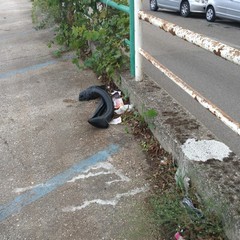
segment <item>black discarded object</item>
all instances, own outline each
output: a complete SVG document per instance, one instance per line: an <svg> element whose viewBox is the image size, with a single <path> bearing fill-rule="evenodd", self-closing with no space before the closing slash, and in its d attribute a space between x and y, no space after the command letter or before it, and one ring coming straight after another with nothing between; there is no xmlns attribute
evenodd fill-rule
<svg viewBox="0 0 240 240"><path fill-rule="evenodd" d="M112 99L107 92L102 86L92 86L79 93L79 101L86 101L95 99L99 97L101 98L100 102L95 111L93 115L88 121L90 124L96 127L101 128L108 128L110 122L114 114L114 107Z"/></svg>

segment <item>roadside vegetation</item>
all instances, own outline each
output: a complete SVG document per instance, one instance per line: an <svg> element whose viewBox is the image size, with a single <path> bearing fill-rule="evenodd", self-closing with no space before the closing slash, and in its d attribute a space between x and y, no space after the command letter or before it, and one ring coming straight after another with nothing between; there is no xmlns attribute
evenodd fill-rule
<svg viewBox="0 0 240 240"><path fill-rule="evenodd" d="M128 128L127 131L135 136L136 139L142 147L143 151L145 151L149 167L149 181L151 185L152 194L147 200L147 204L152 220L158 231L158 235L156 239L161 240L170 240L174 239L174 235L178 232L183 236L185 240L222 240L227 239L224 233L222 222L214 213L211 208L211 202L207 206L202 203L201 199L196 193L195 189L189 185L187 187L182 177L178 175L177 167L171 155L162 148L151 132L150 128L155 127L151 124L147 124L145 120L146 118L150 119L155 117L154 110L150 109L145 111L143 115L140 115L137 111L125 113L123 118L125 123ZM188 204L184 204L188 200Z"/></svg>
<svg viewBox="0 0 240 240"><path fill-rule="evenodd" d="M116 72L129 65L129 60L125 53L128 52L128 48L125 43L125 39L128 39L129 35L129 17L126 13L115 10L93 0L83 0L79 1L69 0L33 0L33 20L37 29L47 26L55 20L55 29L56 37L49 45L56 43L64 47L64 52L66 49L75 51L76 56L73 61L79 68L89 67L93 69L97 75L102 76L108 79L112 78ZM119 3L127 5L128 0L118 0ZM79 58L85 61L83 66L79 65ZM90 43L95 43L94 47L96 51L92 51ZM60 55L63 48L59 49L58 55Z"/></svg>
<svg viewBox="0 0 240 240"><path fill-rule="evenodd" d="M128 48L125 44L125 39L129 39L129 16L122 12L110 8L93 0L32 0L33 4L32 18L37 30L47 27L51 27L55 29L56 36L49 44L49 48L53 44L57 44L60 46L58 51L53 54L60 57L62 53L70 50L75 52L75 57L72 61L80 68L90 68L106 83L116 90L116 87L112 81L116 73L129 67L129 59L126 54ZM126 126L126 131L134 135L146 154L149 166L149 181L151 184L152 194L146 201L151 218L158 230L158 235L156 239L163 240L169 240L174 239L175 232L180 232L185 240L220 240L227 239L224 235L221 221L213 213L210 207L204 206L192 187L186 188L184 181L181 177L177 175L177 167L170 154L164 151L152 134L153 120L148 125L145 120L153 119L158 115L154 109L145 110L141 116L137 111L124 114L123 121ZM183 203L183 199L191 200L192 208ZM128 0L115 0L114 1L128 6ZM84 60L84 65L79 65L79 59ZM124 101L128 101L126 96Z"/></svg>

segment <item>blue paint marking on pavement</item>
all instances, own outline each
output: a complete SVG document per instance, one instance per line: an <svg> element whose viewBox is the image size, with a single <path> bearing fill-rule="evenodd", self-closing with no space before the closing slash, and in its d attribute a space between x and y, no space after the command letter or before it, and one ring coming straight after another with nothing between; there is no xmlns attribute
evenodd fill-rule
<svg viewBox="0 0 240 240"><path fill-rule="evenodd" d="M22 74L32 70L37 70L53 64L55 64L58 62L55 60L50 60L52 61L48 61L44 63L38 64L31 66L16 70L11 71L4 73L0 74L0 79L7 78L7 77L11 77L17 74Z"/></svg>
<svg viewBox="0 0 240 240"><path fill-rule="evenodd" d="M64 184L78 174L88 169L89 167L94 165L99 162L103 162L107 160L109 156L115 153L119 150L119 146L112 144L105 149L86 159L82 160L71 167L65 171L55 176L44 183L36 186L36 187L18 196L12 201L3 205L0 205L0 221L4 220L13 214L19 213L22 208L32 203L48 194Z"/></svg>
<svg viewBox="0 0 240 240"><path fill-rule="evenodd" d="M53 60L49 60L51 61L47 61L47 62L34 65L19 69L10 71L5 73L0 73L0 79L7 78L7 77L11 77L17 74L23 74L29 71L35 70L39 70L40 69L57 63L61 61ZM73 57L73 55L65 55L67 56L63 56L60 60L65 60L74 58Z"/></svg>

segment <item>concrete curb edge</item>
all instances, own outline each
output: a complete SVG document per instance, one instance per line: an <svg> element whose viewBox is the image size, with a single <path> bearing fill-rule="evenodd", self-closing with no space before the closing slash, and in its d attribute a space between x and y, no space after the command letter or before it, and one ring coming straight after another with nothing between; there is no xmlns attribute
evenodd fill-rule
<svg viewBox="0 0 240 240"><path fill-rule="evenodd" d="M163 89L147 76L141 82L137 82L132 78L128 72L120 73L120 81L116 79L115 83L125 94L129 96L131 102L141 114L145 109L152 109L157 110L158 114L153 123L155 127L152 132L163 148L171 154L178 165L181 176L190 178L191 183L195 188L205 203L209 205L224 220L225 230L226 234L230 240L238 239L240 235L240 160L226 145L222 143L201 123L192 115L178 103ZM201 144L205 144L209 151L216 151L205 156L203 150L198 144L196 152L191 143ZM224 156L224 149L229 150ZM214 142L214 146L210 145Z"/></svg>

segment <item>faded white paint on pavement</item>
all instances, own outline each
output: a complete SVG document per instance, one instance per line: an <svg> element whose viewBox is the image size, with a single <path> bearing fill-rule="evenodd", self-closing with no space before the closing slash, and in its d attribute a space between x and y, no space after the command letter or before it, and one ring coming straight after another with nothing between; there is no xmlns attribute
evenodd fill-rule
<svg viewBox="0 0 240 240"><path fill-rule="evenodd" d="M90 167L81 174L80 174L68 181L66 182L71 183L81 179L86 179L92 177L96 177L102 175L107 175L114 174L118 176L120 178L110 181L109 181L105 183L109 185L116 182L129 182L130 180L130 178L129 178L122 173L121 171L116 169L111 163L107 162L101 163L101 162L97 164L91 167ZM21 188L15 188L13 191L13 192L18 193L26 192L26 191L37 188L42 187L47 187L51 185L47 184L49 185L43 184L35 184L37 185L33 185ZM92 170L97 170L99 169L103 169L103 171L95 172L89 172Z"/></svg>
<svg viewBox="0 0 240 240"><path fill-rule="evenodd" d="M117 182L129 182L131 179L124 175L121 171L116 169L111 163L107 162L100 162L90 167L82 173L67 182L72 183L78 180L84 180L91 177L96 177L102 175L106 175L115 174L120 179L116 179L111 181L107 181L106 184L111 184ZM124 193L119 193L114 197L110 199L105 200L101 199L86 200L82 205L78 206L70 206L63 208L62 212L74 212L85 208L92 204L105 205L110 205L115 207L117 205L121 198L126 197L133 196L142 192L144 192L148 190L148 186L145 186L140 188L136 188ZM99 171L94 171L96 170L101 170ZM93 171L95 172L90 172Z"/></svg>
<svg viewBox="0 0 240 240"><path fill-rule="evenodd" d="M110 184L109 185L115 182L125 182L123 181L129 182L130 180L130 178L129 178L123 174L122 173L121 171L116 169L112 164L108 162L103 162L105 163L99 163L91 167L85 171L84 172L83 174L80 174L77 176L68 181L69 182L74 182L80 179L86 179L88 178L97 176L102 175L116 174L120 179L118 179L106 182L106 184ZM97 172L89 172L92 170L97 170L99 169L103 169L103 171Z"/></svg>
<svg viewBox="0 0 240 240"><path fill-rule="evenodd" d="M146 186L143 187L134 189L124 193L118 194L114 197L108 200L96 199L91 200L87 201L83 201L85 202L81 205L79 206L71 206L64 208L63 207L63 212L74 212L85 208L92 204L107 205L111 205L115 207L118 203L122 197L126 197L133 196L140 193L144 192L148 190L148 187Z"/></svg>

